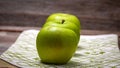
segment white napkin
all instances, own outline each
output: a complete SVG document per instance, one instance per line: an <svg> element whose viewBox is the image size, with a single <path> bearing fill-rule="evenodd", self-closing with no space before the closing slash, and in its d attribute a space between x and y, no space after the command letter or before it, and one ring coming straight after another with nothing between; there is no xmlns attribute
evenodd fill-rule
<svg viewBox="0 0 120 68"><path fill-rule="evenodd" d="M72 58L67 64L63 65L49 65L41 63L36 50L36 37L38 33L38 30L29 30L22 32L14 44L6 51L0 56L0 58L12 64L22 68L47 68L51 67L54 68L58 67L63 68L81 68L120 68L120 52L118 46L118 36L115 34L98 35L87 36L85 35L81 35L80 40L78 47L78 48L75 54Z"/></svg>

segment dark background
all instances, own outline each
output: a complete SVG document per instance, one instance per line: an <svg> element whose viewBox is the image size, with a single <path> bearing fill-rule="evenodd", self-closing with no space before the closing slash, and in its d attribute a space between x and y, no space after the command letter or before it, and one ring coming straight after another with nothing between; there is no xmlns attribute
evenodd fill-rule
<svg viewBox="0 0 120 68"><path fill-rule="evenodd" d="M68 13L76 15L80 19L81 23L82 29L95 30L104 30L119 31L120 29L120 0L0 0L0 26L23 26L40 27L44 24L45 20L51 13L60 12Z"/></svg>

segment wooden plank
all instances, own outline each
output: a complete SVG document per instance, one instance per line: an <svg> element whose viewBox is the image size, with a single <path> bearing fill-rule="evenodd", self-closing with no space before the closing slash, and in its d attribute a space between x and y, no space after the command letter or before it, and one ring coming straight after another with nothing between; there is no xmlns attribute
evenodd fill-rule
<svg viewBox="0 0 120 68"><path fill-rule="evenodd" d="M1 39L0 40L0 55L10 47L15 41L21 32L22 31L28 29L32 29L29 27L9 27L11 26L7 27L3 26L5 27L0 27L0 38L3 38ZM119 47L120 45L120 32L115 32L107 31L103 31L89 30L81 30L81 34L84 35L94 35L103 34L107 34L114 33L119 35ZM0 68L17 68L17 67L11 64L0 59ZM33 29L37 29L40 27L36 27Z"/></svg>
<svg viewBox="0 0 120 68"><path fill-rule="evenodd" d="M0 31L0 55L4 52L14 43L18 36L19 36L20 32L12 32ZM18 67L7 62L1 59L0 60L0 68L18 68Z"/></svg>
<svg viewBox="0 0 120 68"><path fill-rule="evenodd" d="M18 67L9 63L4 61L5 60L0 59L0 68L18 68Z"/></svg>
<svg viewBox="0 0 120 68"><path fill-rule="evenodd" d="M64 0L59 0L52 2L54 1L44 0L24 0L12 0L14 1L6 0L0 0L0 25L11 25L11 27L8 26L0 26L0 31L2 31L1 36L2 39L0 41L1 41L0 46L7 46L5 47L1 47L4 51L5 49L3 48L7 48L14 42L21 31L29 29L39 29L44 23L47 16L52 13L56 12L60 12L71 13L77 15L81 21L82 29L94 29L92 30L82 30L81 33L82 34L92 35L97 34L105 34L114 33L120 35L118 31L120 30L120 13L119 15L120 9L120 0L113 0L115 1L109 0L91 0L93 1L87 0L68 0L62 1ZM38 28L34 27L12 27L13 26L17 26L15 25L20 26L39 26ZM108 31L99 31L101 30L106 30ZM108 30L113 30L112 32ZM1 64L0 66L3 65L5 64Z"/></svg>
<svg viewBox="0 0 120 68"><path fill-rule="evenodd" d="M0 26L0 31L4 31L13 32L21 32L25 30L36 29L38 30L42 27L29 27L17 26Z"/></svg>
<svg viewBox="0 0 120 68"><path fill-rule="evenodd" d="M0 44L1 42L0 46L1 46L0 50L2 50L1 52L2 52L8 48L5 47L8 47L12 44L9 43L14 43L17 38L21 32L25 30L36 29L37 30L41 28L37 27L17 27L13 26L15 27L7 26L1 26L0 29L0 38L3 38L1 39L0 40ZM93 30L81 30L81 35L97 35L101 34L99 35L104 34L117 34L119 37L120 39L120 32L112 31L107 31ZM119 39L119 43L120 45L120 41ZM8 44L9 46L7 46ZM3 48L4 49L2 49L2 48Z"/></svg>
<svg viewBox="0 0 120 68"><path fill-rule="evenodd" d="M41 15L37 14L39 15L35 14L36 15L32 14L29 14L25 13L27 14L21 13L0 13L0 25L7 26L25 26L30 27L28 26L35 27L42 27L45 22L45 19L49 16L47 15ZM79 17L79 18L81 21L81 25L82 27L80 28L85 29L100 30L110 30L119 31L120 30L119 26L120 28L120 22L119 24L120 20L115 20L109 19L111 20L105 19L92 18L86 17Z"/></svg>
<svg viewBox="0 0 120 68"><path fill-rule="evenodd" d="M0 31L14 32L21 32L25 30L36 29L36 30L40 30L41 27L28 27L14 26L0 26ZM87 35L85 34L89 35L102 34L108 34L113 33L111 34L116 34L120 35L120 32L118 31L104 30L100 31L102 30L81 30L81 34Z"/></svg>
<svg viewBox="0 0 120 68"><path fill-rule="evenodd" d="M79 17L79 18L81 21L82 29L102 30L108 30L119 31L120 29L120 12L120 0L114 0L116 1L110 0L77 0L64 0L66 1L60 0L55 1L43 0L24 0L12 0L14 1L6 0L0 0L0 25L4 25L19 26L31 26L36 27L34 26L40 27L44 24L45 20L49 14L57 12L62 12L74 14Z"/></svg>
<svg viewBox="0 0 120 68"><path fill-rule="evenodd" d="M66 1L60 0L55 1L43 0L24 0L26 1L22 0L12 0L14 1L7 0L3 1L5 0L1 0L0 3L0 12L15 13L13 12L18 13L24 12L25 13L39 14L43 14L47 15L54 12L67 12L75 14L79 16L85 17L86 16L92 18L109 19L119 20L120 16L119 12L120 10L120 3L119 3L120 1L118 0L113 1L111 0L91 0L93 1L87 0L64 0Z"/></svg>

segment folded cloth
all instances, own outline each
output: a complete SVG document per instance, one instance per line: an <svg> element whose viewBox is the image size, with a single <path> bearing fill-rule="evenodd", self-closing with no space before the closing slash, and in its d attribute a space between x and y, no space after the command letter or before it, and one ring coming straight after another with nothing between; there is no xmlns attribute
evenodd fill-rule
<svg viewBox="0 0 120 68"><path fill-rule="evenodd" d="M22 32L14 44L0 56L0 59L2 59L12 64L22 68L41 68L45 67L47 68L51 67L54 68L58 67L63 68L81 68L120 68L120 52L118 46L118 36L115 34L98 35L81 35L79 45L78 43L78 47L74 55L68 63L64 65L50 65L41 63L36 50L36 37L39 31L37 30L27 30L23 32Z"/></svg>

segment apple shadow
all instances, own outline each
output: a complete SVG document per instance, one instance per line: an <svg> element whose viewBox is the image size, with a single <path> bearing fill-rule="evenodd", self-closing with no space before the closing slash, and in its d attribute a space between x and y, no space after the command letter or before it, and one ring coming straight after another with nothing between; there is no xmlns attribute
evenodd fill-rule
<svg viewBox="0 0 120 68"><path fill-rule="evenodd" d="M49 67L63 67L61 68L65 67L69 67L67 68L72 67L74 67L82 65L83 64L81 64L78 62L77 62L70 60L68 63L64 64L58 64L46 63L40 61L40 66L42 63L42 66Z"/></svg>
<svg viewBox="0 0 120 68"><path fill-rule="evenodd" d="M46 63L40 61L39 63L43 65L44 66L57 67L72 67L81 66L83 64L78 61L73 61L72 58L78 57L83 55L76 53L75 53L69 62L64 64L58 64Z"/></svg>
<svg viewBox="0 0 120 68"><path fill-rule="evenodd" d="M42 64L44 66L57 67L69 67L67 68L72 67L81 66L83 64L78 61L73 61L72 58L76 58L84 55L77 53L75 53L68 63L62 64L57 64L47 63L41 62L41 59L39 63L41 64L40 65ZM78 47L76 51L77 51L79 50L84 48Z"/></svg>
<svg viewBox="0 0 120 68"><path fill-rule="evenodd" d="M75 57L84 56L82 54L76 53L72 56Z"/></svg>

